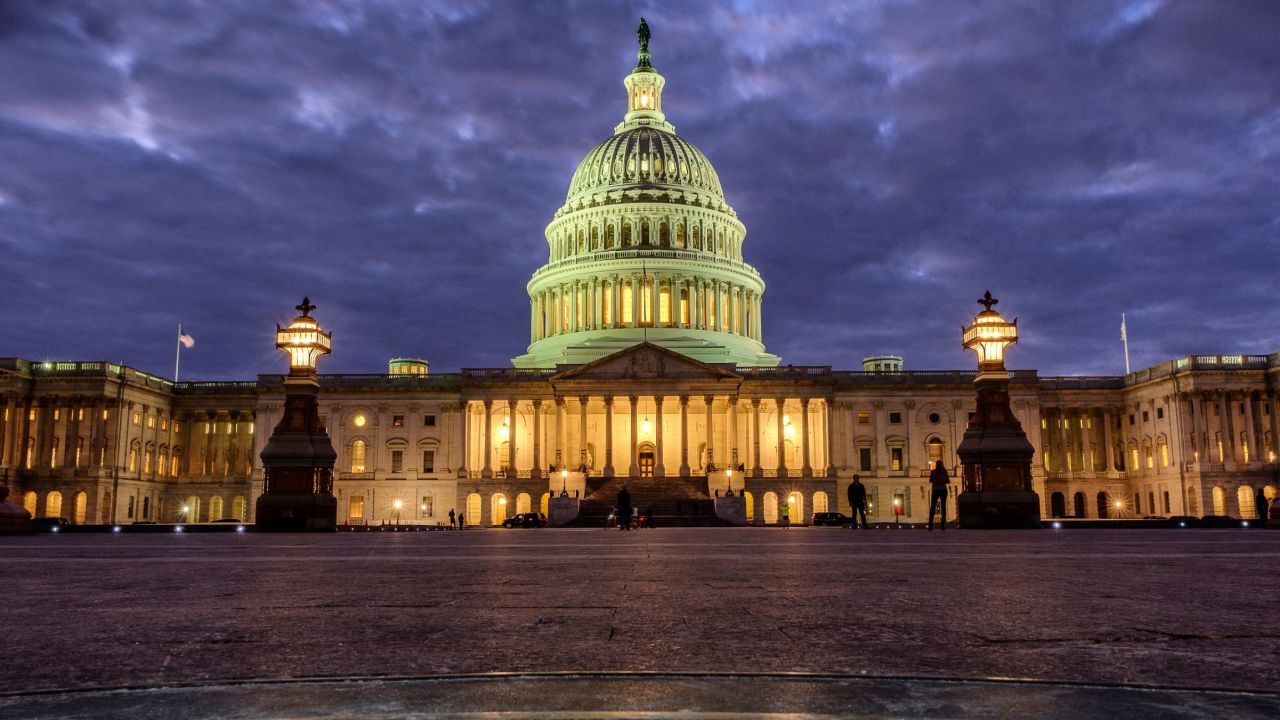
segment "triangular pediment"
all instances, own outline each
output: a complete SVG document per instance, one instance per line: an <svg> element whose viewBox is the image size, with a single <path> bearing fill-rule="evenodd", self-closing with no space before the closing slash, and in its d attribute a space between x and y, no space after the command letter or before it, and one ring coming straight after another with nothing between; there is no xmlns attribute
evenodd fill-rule
<svg viewBox="0 0 1280 720"><path fill-rule="evenodd" d="M740 375L648 342L643 342L583 365L570 368L553 376L551 381L580 380L722 380L741 379Z"/></svg>

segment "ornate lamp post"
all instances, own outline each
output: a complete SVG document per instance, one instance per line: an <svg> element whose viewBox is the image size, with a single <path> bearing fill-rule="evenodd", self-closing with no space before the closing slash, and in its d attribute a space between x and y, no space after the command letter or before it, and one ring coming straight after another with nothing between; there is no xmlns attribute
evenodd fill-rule
<svg viewBox="0 0 1280 720"><path fill-rule="evenodd" d="M1040 501L1032 488L1031 465L1034 450L1010 406L1009 393L1010 377L1004 365L1004 350L1018 340L1017 321L1008 322L993 307L999 302L988 292L978 302L984 306L971 325L963 329L963 346L978 355L978 373L975 379L978 407L967 427L957 452L963 469L963 490L957 501L960 526L966 528L1019 527L1039 527Z"/></svg>
<svg viewBox="0 0 1280 720"><path fill-rule="evenodd" d="M301 532L306 531L333 532L336 528L337 503L332 493L332 472L337 456L318 414L319 385L316 375L316 363L319 357L330 352L331 338L309 314L315 307L305 298L297 308L301 314L285 328L277 326L275 347L288 353L291 368L285 382L285 400L283 416L261 453L264 470L264 492L257 500L256 526L259 531Z"/></svg>

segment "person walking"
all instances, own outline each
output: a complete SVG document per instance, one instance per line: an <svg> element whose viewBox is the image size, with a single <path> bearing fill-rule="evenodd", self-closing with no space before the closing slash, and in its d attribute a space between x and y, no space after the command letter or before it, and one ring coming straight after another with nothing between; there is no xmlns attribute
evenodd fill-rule
<svg viewBox="0 0 1280 720"><path fill-rule="evenodd" d="M789 529L790 525L790 502L784 500L779 509L780 513L780 523L784 529Z"/></svg>
<svg viewBox="0 0 1280 720"><path fill-rule="evenodd" d="M1256 492L1255 497L1255 507L1258 518L1265 523L1268 519L1268 507L1269 503L1263 488L1259 488Z"/></svg>
<svg viewBox="0 0 1280 720"><path fill-rule="evenodd" d="M456 529L457 525L456 519L455 510L451 508L448 513L449 523L451 529Z"/></svg>
<svg viewBox="0 0 1280 720"><path fill-rule="evenodd" d="M618 523L621 530L629 530L632 512L631 499L630 493L625 486L619 491L617 497L618 519Z"/></svg>
<svg viewBox="0 0 1280 720"><path fill-rule="evenodd" d="M932 531L935 507L939 508L941 519L941 530L945 531L946 525L946 507L949 490L949 476L941 460L938 460L930 474L930 483L932 487L929 506L928 529Z"/></svg>
<svg viewBox="0 0 1280 720"><path fill-rule="evenodd" d="M853 520L853 529L858 529L858 517L861 516L862 529L868 529L866 513L866 487L861 483L859 474L854 474L852 482L848 488L848 498L851 508L851 513Z"/></svg>

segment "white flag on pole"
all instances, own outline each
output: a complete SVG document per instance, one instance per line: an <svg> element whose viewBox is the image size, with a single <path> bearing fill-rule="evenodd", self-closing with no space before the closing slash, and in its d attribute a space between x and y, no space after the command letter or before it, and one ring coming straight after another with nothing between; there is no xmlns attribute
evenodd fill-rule
<svg viewBox="0 0 1280 720"><path fill-rule="evenodd" d="M194 338L190 335L185 333L179 334L178 341L186 348L192 348L195 344Z"/></svg>
<svg viewBox="0 0 1280 720"><path fill-rule="evenodd" d="M1120 330L1121 336L1122 341L1127 341L1127 331L1125 319L1124 315L1122 313L1122 321Z"/></svg>

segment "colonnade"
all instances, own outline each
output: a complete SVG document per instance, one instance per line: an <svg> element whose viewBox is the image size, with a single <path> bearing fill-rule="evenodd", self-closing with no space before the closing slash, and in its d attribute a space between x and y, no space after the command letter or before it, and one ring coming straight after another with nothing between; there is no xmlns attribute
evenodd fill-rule
<svg viewBox="0 0 1280 720"><path fill-rule="evenodd" d="M761 295L755 289L735 283L682 274L636 273L614 274L570 281L540 290L531 297L531 341L535 342L556 335L581 331L615 328L659 327L717 331L741 335L760 341L762 337L760 314Z"/></svg>
<svg viewBox="0 0 1280 720"><path fill-rule="evenodd" d="M1184 392L1177 395L1177 410L1184 425L1184 431L1189 442L1183 443L1185 461L1216 463L1273 463L1277 461L1278 414L1280 410L1279 395L1275 389L1267 389L1264 394L1249 390L1215 390Z"/></svg>
<svg viewBox="0 0 1280 720"><path fill-rule="evenodd" d="M661 478L669 475L690 476L695 469L708 473L737 467L757 477L820 477L829 474L832 441L829 402L816 398L739 398L735 396L675 394L621 397L578 395L528 400L484 400L467 403L468 475L488 479L504 468L509 476L541 477L544 467L589 472L594 470L606 477L641 474L641 447L653 447L653 475ZM799 442L796 468L787 467L788 442ZM520 467L517 443L531 443L528 464ZM498 428L506 428L506 458L497 455ZM588 426L588 416L602 417L604 427L593 437ZM704 423L700 433L691 432L690 416L702 412ZM588 444L598 449L603 444L603 464L595 457L588 461ZM788 432L791 410L798 410L799 432ZM773 467L765 468L763 448L772 451ZM763 424L761 414L773 411L774 427ZM615 422L622 422L627 434L617 437ZM615 418L624 402L629 418ZM679 455L669 452L668 442L678 443ZM678 458L678 467L668 467L666 460ZM704 453L691 461L690 449ZM601 405L592 412L588 410L593 401ZM554 422L554 428L544 428L543 422ZM576 426L576 434L570 438L569 428ZM653 422L648 424L651 405Z"/></svg>
<svg viewBox="0 0 1280 720"><path fill-rule="evenodd" d="M591 221L571 220L547 232L551 247L550 260L554 262L578 255L604 250L616 250L634 247L654 247L707 252L735 260L741 260L741 231L734 229L717 228L714 220L692 221L685 218L666 216L628 218L609 217Z"/></svg>

